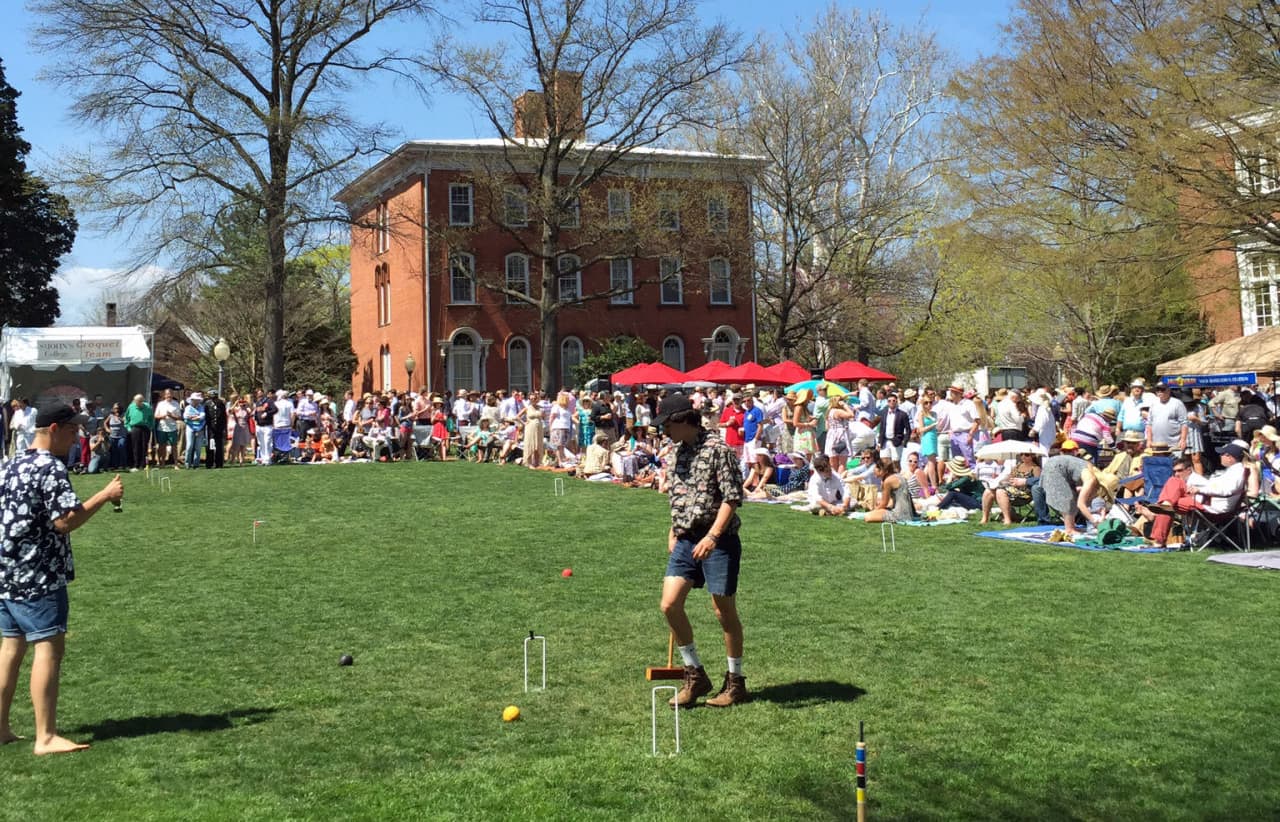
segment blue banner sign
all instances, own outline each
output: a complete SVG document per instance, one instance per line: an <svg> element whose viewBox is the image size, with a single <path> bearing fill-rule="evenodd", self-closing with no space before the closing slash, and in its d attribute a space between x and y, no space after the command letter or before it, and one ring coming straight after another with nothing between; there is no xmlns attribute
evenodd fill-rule
<svg viewBox="0 0 1280 822"><path fill-rule="evenodd" d="M1257 383L1257 372L1241 372L1239 373L1203 375L1182 375L1164 376L1159 379L1160 383L1185 388L1234 386L1251 386Z"/></svg>

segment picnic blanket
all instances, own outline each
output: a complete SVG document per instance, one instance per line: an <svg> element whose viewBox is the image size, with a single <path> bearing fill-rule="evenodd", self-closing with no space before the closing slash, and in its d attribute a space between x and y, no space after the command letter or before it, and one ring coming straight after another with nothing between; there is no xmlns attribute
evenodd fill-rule
<svg viewBox="0 0 1280 822"><path fill-rule="evenodd" d="M1136 537L1127 538L1118 545L1103 545L1088 537L1077 542L1050 542L1051 535L1057 529L1053 526L1030 526L998 531L989 531L977 532L976 536L1004 540L1059 547L1066 547L1094 551L1117 551L1133 553L1162 553L1168 550L1147 545L1144 541Z"/></svg>
<svg viewBox="0 0 1280 822"><path fill-rule="evenodd" d="M920 527L965 524L966 519L946 519L940 520L918 519L913 520L899 521L891 523L898 526L909 526ZM865 519L867 512L855 512L848 515L848 519L861 521Z"/></svg>
<svg viewBox="0 0 1280 822"><path fill-rule="evenodd" d="M1208 561L1223 564L1262 569L1280 570L1280 550L1241 553L1225 553L1208 557Z"/></svg>

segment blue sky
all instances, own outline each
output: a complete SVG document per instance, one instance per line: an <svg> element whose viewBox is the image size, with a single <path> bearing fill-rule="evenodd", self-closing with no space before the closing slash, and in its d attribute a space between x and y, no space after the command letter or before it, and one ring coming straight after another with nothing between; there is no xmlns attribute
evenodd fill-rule
<svg viewBox="0 0 1280 822"><path fill-rule="evenodd" d="M34 47L30 34L36 20L19 0L2 0L6 24L0 27L0 53L8 82L23 93L18 102L18 120L33 148L29 161L37 170L55 161L62 150L90 145L92 140L69 119L66 98L56 89L36 79L51 57ZM1001 26L1010 16L1012 0L938 0L932 3L906 0L882 11L895 23L909 25L920 22L937 33L940 43L962 61L998 50ZM59 324L78 324L103 302L120 296L112 278L130 253L118 239L82 226L72 253L65 257L57 279L63 308ZM438 92L429 103L422 103L412 92L402 90L396 97L402 102L393 113L373 106L388 97L363 89L353 90L353 107L370 121L382 120L399 129L406 139L436 139L490 136L485 123L463 100ZM723 19L746 32L777 36L804 26L828 6L826 0L795 0L784 9L776 0L705 0L703 7L707 19ZM449 12L460 20L463 11Z"/></svg>

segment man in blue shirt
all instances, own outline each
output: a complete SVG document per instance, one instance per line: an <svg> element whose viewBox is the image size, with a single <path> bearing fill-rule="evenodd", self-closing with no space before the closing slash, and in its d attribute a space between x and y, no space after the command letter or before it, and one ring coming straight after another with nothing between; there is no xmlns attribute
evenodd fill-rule
<svg viewBox="0 0 1280 822"><path fill-rule="evenodd" d="M742 403L743 411L743 426L742 433L744 441L743 454L743 461L740 469L745 475L750 465L754 462L757 449L762 445L761 439L764 428L764 411L751 393L746 393L743 397Z"/></svg>
<svg viewBox="0 0 1280 822"><path fill-rule="evenodd" d="M59 736L56 730L57 696L68 621L67 585L75 578L69 533L85 523L108 502L119 503L124 495L120 475L82 504L71 487L65 466L54 455L67 453L86 417L63 403L34 410L36 432L30 448L7 463L0 475L0 701L0 745L20 740L10 727L10 710L20 668L29 643L34 649L30 688L35 718L34 754L41 755L73 752L90 747Z"/></svg>

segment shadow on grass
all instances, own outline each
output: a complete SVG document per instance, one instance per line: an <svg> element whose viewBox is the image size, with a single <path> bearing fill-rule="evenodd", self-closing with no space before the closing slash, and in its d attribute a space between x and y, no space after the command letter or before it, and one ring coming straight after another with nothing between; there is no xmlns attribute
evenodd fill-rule
<svg viewBox="0 0 1280 822"><path fill-rule="evenodd" d="M784 707L798 708L833 702L853 702L867 692L863 689L850 684L827 680L813 681L803 680L790 683L768 686L751 692L751 699L775 703Z"/></svg>
<svg viewBox="0 0 1280 822"><path fill-rule="evenodd" d="M213 714L172 713L156 716L142 716L123 719L110 719L69 729L65 732L73 737L88 736L91 741L98 742L111 739L139 737L155 734L189 731L202 732L228 730L234 727L257 724L264 721L277 711L273 708L248 708Z"/></svg>

